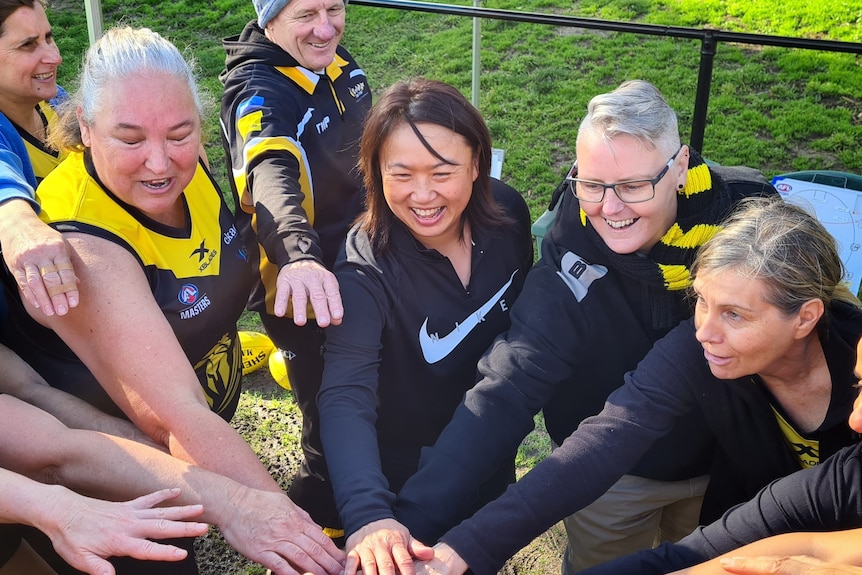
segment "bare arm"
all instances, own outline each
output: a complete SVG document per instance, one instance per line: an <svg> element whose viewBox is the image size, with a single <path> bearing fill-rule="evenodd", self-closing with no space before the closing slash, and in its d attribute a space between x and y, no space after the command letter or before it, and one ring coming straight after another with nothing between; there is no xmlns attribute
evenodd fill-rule
<svg viewBox="0 0 862 575"><path fill-rule="evenodd" d="M249 488L225 477L188 464L155 449L119 438L89 431L70 430L48 414L8 396L0 396L0 417L5 424L0 430L0 464L38 480L60 484L89 495L110 500L123 500L169 487L178 487L181 492L175 503L185 505L203 505L202 519L219 527L228 542L242 554L282 575L294 575L298 572L337 575L341 572L344 556L315 523L284 494Z"/></svg>
<svg viewBox="0 0 862 575"><path fill-rule="evenodd" d="M79 298L76 275L70 260L69 249L61 234L40 220L29 203L22 199L13 199L0 204L0 242L3 248L3 259L15 278L22 295L33 308L38 309L46 316L63 315L78 304Z"/></svg>
<svg viewBox="0 0 862 575"><path fill-rule="evenodd" d="M154 447L160 447L130 422L107 414L76 397L61 390L50 387L41 376L16 354L4 346L0 345L0 364L3 368L0 372L0 392L14 396L49 413L71 428L99 431L147 444Z"/></svg>
<svg viewBox="0 0 862 575"><path fill-rule="evenodd" d="M202 535L207 529L207 524L183 521L201 514L201 506L157 508L152 507L176 496L179 492L175 490L160 491L126 503L114 503L87 498L60 486L51 486L36 482L16 473L0 468L0 519L4 522L14 522L34 526L49 536L56 551L75 568L94 575L113 574L115 569L106 559L113 556L129 556L145 560L174 561L183 559L188 552L173 546L156 543L148 540Z"/></svg>
<svg viewBox="0 0 862 575"><path fill-rule="evenodd" d="M712 560L675 573L679 575L726 575L727 572L741 574L756 574L777 573L787 575L793 575L806 573L822 575L845 573L862 573L862 568L855 566L855 570L843 570L839 565L862 566L862 546L858 545L862 537L862 529L820 533L789 533L766 538L735 550ZM816 560L810 562L799 557L806 556ZM825 567L819 562L827 562L834 565Z"/></svg>
<svg viewBox="0 0 862 575"><path fill-rule="evenodd" d="M120 246L93 236L68 233L67 240L73 249L72 260L79 272L81 290L88 296L66 316L41 317L31 308L27 309L31 315L58 333L95 376L112 399L134 424L155 442L167 446L171 454L187 462L231 478L244 485L281 493L280 489L245 441L230 425L209 409L196 375L162 312L157 305L141 268L133 256Z"/></svg>

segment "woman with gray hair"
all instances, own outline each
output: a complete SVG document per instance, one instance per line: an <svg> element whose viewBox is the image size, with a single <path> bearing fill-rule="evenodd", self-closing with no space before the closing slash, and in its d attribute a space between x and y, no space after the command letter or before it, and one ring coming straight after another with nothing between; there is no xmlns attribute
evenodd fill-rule
<svg viewBox="0 0 862 575"><path fill-rule="evenodd" d="M202 107L191 69L175 46L152 30L123 27L109 31L87 52L78 89L52 136L60 147L70 152L66 160L45 178L37 192L42 219L62 232L71 247L84 301L64 316L39 317L20 296L10 309L14 349L51 384L87 401L108 413L127 418L176 457L257 490L279 493L281 504L256 508L261 525L238 534L230 520L250 511L230 508L228 492L217 523L238 538L240 552L280 573L293 573L293 566L304 571L339 573L342 555L309 517L287 498L243 438L229 424L239 399L242 363L236 325L252 283L247 251L218 187L209 172L201 148ZM145 570L169 571L147 564Z"/></svg>
<svg viewBox="0 0 862 575"><path fill-rule="evenodd" d="M459 574L469 566L478 575L495 573L505 559L561 518L590 502L631 466L682 415L698 408L718 442L705 504L726 508L748 499L769 482L805 467L814 466L859 438L847 423L856 396L855 351L862 332L862 309L844 283L844 270L833 238L813 216L781 200L748 200L717 234L705 243L691 268L694 317L680 324L658 343L610 397L601 413L584 421L561 446L498 499L443 536L428 571Z"/></svg>
<svg viewBox="0 0 862 575"><path fill-rule="evenodd" d="M583 419L599 412L608 397L658 340L692 314L684 293L690 284L690 266L699 247L712 236L742 197L777 194L760 173L751 168L710 166L679 137L676 114L654 84L634 79L590 101L576 140L577 160L556 192L555 222L543 240L541 258L526 278L524 293L512 308L512 328L495 342L478 364L480 382L471 389L434 446L424 449L420 468L398 494L397 518L421 541L431 544L465 515L471 496L532 429L536 413L541 409L552 442L561 445ZM696 527L706 485L714 440L697 410L678 418L673 427L600 498L565 521L569 540L563 567L567 574L667 540L678 540Z"/></svg>

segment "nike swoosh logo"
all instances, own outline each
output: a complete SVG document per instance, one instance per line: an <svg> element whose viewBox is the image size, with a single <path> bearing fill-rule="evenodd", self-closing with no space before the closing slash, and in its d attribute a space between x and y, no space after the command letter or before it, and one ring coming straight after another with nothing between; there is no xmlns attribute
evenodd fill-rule
<svg viewBox="0 0 862 575"><path fill-rule="evenodd" d="M454 330L442 338L431 336L427 330L428 317L423 323L419 331L419 340L423 355L427 363L432 364L442 360L450 354L484 318L495 306L512 283L514 276L519 270L515 270L510 277L509 281L484 304L476 311L470 314L463 322L457 323Z"/></svg>

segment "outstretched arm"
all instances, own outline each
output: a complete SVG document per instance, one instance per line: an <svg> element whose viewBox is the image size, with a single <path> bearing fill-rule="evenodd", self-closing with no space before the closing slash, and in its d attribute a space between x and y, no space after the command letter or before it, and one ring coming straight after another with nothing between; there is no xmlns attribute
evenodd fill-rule
<svg viewBox="0 0 862 575"><path fill-rule="evenodd" d="M37 372L14 352L0 344L0 393L8 394L45 411L57 418L66 426L73 429L87 429L125 438L165 450L164 446L157 445L131 422L107 414L78 398L59 389L50 387Z"/></svg>
<svg viewBox="0 0 862 575"><path fill-rule="evenodd" d="M741 575L777 574L784 575L862 575L862 546L858 545L862 537L862 529L851 530L820 533L791 533L779 535L764 539L745 546L712 560L684 570L675 572L679 575L716 575L730 573Z"/></svg>
<svg viewBox="0 0 862 575"><path fill-rule="evenodd" d="M227 422L210 410L199 381L170 325L153 297L151 289L137 260L124 248L105 239L79 234L65 234L73 250L73 262L80 275L82 289L86 289L87 297L66 316L40 317L39 313L28 307L30 315L55 331L90 370L117 406L152 440L167 447L172 455L187 462L226 476L251 487L282 492L245 441ZM140 336L146 333L146 353L142 353Z"/></svg>
<svg viewBox="0 0 862 575"><path fill-rule="evenodd" d="M202 514L201 505L166 507L155 507L178 496L179 489L161 490L125 503L117 503L88 498L60 486L45 485L0 467L0 521L34 526L48 535L58 553L75 568L94 575L114 574L114 568L106 559L113 556L130 556L142 560L175 561L185 558L187 552L171 545L160 544L149 540L203 535L209 527L204 523L186 521Z"/></svg>
<svg viewBox="0 0 862 575"><path fill-rule="evenodd" d="M242 554L282 575L309 572L319 574L338 575L343 567L344 556L316 524L283 493L252 489L222 476L188 464L155 449L127 440L90 431L68 429L48 414L7 395L0 397L0 418L5 424L0 429L0 464L36 480L59 484L88 495L110 500L124 500L170 487L181 488L175 503L183 505L204 505L201 519L218 526L227 541Z"/></svg>

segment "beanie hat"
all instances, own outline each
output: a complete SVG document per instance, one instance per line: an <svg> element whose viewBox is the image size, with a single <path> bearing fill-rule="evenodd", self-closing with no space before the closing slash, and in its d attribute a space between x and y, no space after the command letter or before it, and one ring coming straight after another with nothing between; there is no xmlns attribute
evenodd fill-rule
<svg viewBox="0 0 862 575"><path fill-rule="evenodd" d="M263 30L269 22L278 15L281 10L288 4L290 0L252 0L256 12L258 16L258 24Z"/></svg>

